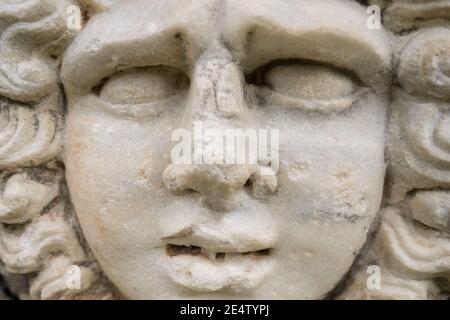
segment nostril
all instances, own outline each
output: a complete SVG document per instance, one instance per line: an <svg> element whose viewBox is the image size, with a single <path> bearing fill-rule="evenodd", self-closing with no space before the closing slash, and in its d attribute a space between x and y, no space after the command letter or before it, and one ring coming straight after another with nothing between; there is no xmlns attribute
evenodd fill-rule
<svg viewBox="0 0 450 320"><path fill-rule="evenodd" d="M248 194L251 195L255 194L254 193L254 184L252 180L252 177L250 177L245 183L243 186L244 191Z"/></svg>
<svg viewBox="0 0 450 320"><path fill-rule="evenodd" d="M251 185L253 189L253 196L256 198L263 199L267 197L271 194L275 193L278 187L278 181L276 175L266 175L256 174L251 176L249 180Z"/></svg>
<svg viewBox="0 0 450 320"><path fill-rule="evenodd" d="M199 201L201 205L217 211L229 211L233 209L235 199L239 189L243 189L254 197L260 199L266 198L271 194L275 192L277 188L277 179L276 175L264 175L261 171L249 166L236 166L230 167L178 165L171 164L163 171L163 182L168 190L179 195L188 192L192 192L200 196Z"/></svg>
<svg viewBox="0 0 450 320"><path fill-rule="evenodd" d="M181 192L189 188L186 183L186 170L183 166L175 165L170 165L163 171L163 182L166 187L171 191L177 193Z"/></svg>

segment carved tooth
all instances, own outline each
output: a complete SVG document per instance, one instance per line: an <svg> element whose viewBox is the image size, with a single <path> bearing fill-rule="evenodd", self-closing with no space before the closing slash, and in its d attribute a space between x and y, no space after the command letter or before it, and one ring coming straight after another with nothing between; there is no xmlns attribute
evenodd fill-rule
<svg viewBox="0 0 450 320"><path fill-rule="evenodd" d="M207 258L211 260L215 260L216 254L217 253L208 250L202 247L201 250L201 254Z"/></svg>
<svg viewBox="0 0 450 320"><path fill-rule="evenodd" d="M215 258L216 260L221 261L225 260L226 254L227 253L219 252L217 254L216 252Z"/></svg>

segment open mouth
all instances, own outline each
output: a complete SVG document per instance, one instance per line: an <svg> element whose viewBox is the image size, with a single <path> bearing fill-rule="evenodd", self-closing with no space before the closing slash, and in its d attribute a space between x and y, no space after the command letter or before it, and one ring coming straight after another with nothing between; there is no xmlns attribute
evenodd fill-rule
<svg viewBox="0 0 450 320"><path fill-rule="evenodd" d="M271 252L271 248L267 248L259 250L254 251L242 252L214 252L198 246L192 245L184 245L166 244L166 254L171 257L182 255L201 256L214 261L223 261L227 259L227 256L234 256L238 255L247 256L260 257L265 256L269 256Z"/></svg>
<svg viewBox="0 0 450 320"><path fill-rule="evenodd" d="M237 227L222 222L221 224L206 224L189 225L185 227L176 229L161 239L164 243L165 255L165 268L169 277L177 284L187 289L197 292L218 292L222 291L241 292L252 290L261 284L266 277L270 274L275 267L275 251L277 234L273 228L257 229L250 225L242 224Z"/></svg>

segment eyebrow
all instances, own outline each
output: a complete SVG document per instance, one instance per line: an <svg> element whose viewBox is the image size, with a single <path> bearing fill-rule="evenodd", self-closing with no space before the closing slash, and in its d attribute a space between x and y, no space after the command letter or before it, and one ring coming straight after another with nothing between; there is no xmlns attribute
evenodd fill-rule
<svg viewBox="0 0 450 320"><path fill-rule="evenodd" d="M162 65L174 67L186 72L190 62L186 56L192 49L185 47L199 47L197 43L202 41L196 34L188 33L186 25L189 21L181 22L169 19L156 20L148 18L152 12L138 12L132 8L128 13L137 16L119 20L122 16L120 10L94 16L65 52L61 68L61 77L67 93L74 94L86 93L103 79L120 70L133 67L145 67L155 65Z"/></svg>
<svg viewBox="0 0 450 320"><path fill-rule="evenodd" d="M366 25L367 17L364 8L355 3L338 0L297 0L293 2L270 0L261 0L249 5L251 10L245 10L245 3L239 0L228 0L220 19L222 40L240 63L244 72L248 73L260 66L279 59L297 59L321 62L352 71L366 84L375 87L388 83L390 72L391 51L387 35L384 30L369 30ZM119 70L129 67L142 67L154 65L166 65L188 72L196 57L193 51L201 52L207 45L207 38L214 32L203 25L196 31L201 8L187 4L177 7L180 19L166 19L158 11L155 17L148 4L145 11L130 7L124 20L123 7L119 10L94 16L82 32L74 41L64 56L61 71L62 80L68 93L86 93L101 80ZM203 20L210 20L211 26L216 23L212 17L205 16Z"/></svg>
<svg viewBox="0 0 450 320"><path fill-rule="evenodd" d="M293 59L312 61L333 65L340 68L348 70L355 74L366 84L376 87L387 83L391 73L391 59L392 55L389 37L383 29L377 30L370 30L367 26L368 16L364 8L355 3L348 3L337 8L332 4L338 2L334 0L311 2L306 6L301 3L305 1L298 0L294 5L286 5L283 10L275 10L268 5L263 5L252 11L236 10L234 6L229 9L228 15L229 19L226 23L225 38L227 45L240 62L245 72L250 73L255 69L274 60ZM314 9L319 9L321 16L314 15ZM324 2L329 8L323 6Z"/></svg>
<svg viewBox="0 0 450 320"><path fill-rule="evenodd" d="M65 87L71 91L76 91L81 92L89 90L101 80L120 70L133 67L143 67L153 65L163 65L176 67L180 69L185 67L181 64L185 61L183 45L176 37L177 31L168 29L150 36L130 38L122 41L111 41L111 39L83 42L83 44L72 48L64 58L61 74ZM86 50L87 48L95 46L95 50Z"/></svg>

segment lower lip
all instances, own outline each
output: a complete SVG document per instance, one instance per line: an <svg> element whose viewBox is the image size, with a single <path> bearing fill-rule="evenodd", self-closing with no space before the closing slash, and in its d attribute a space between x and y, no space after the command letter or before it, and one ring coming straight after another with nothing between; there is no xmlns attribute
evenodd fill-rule
<svg viewBox="0 0 450 320"><path fill-rule="evenodd" d="M243 255L239 253L228 254L225 259L220 261L214 260L210 260L202 256L187 255L167 256L165 264L168 275L174 282L193 291L206 293L211 292L228 291L237 293L251 290L256 288L271 272L274 265L274 261L271 256L265 256Z"/></svg>

